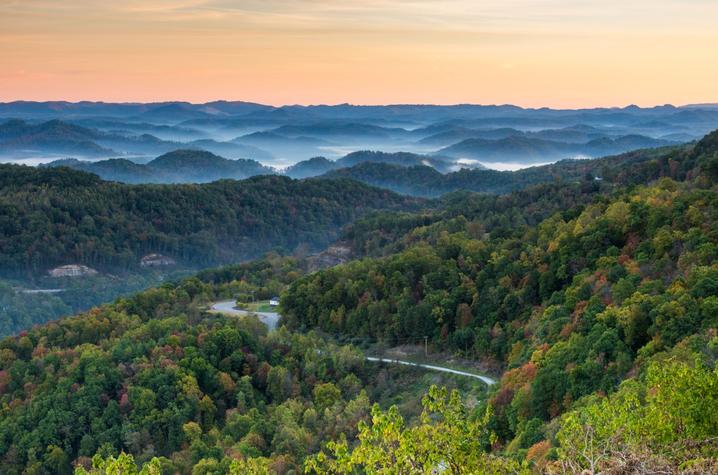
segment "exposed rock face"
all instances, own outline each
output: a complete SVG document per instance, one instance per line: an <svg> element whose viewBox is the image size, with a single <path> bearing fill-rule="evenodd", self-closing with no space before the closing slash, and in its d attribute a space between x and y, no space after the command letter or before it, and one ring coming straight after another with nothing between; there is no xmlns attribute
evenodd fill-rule
<svg viewBox="0 0 718 475"><path fill-rule="evenodd" d="M339 243L330 246L319 254L312 255L307 258L309 265L311 271L323 268L332 267L347 262L351 257L351 250L349 246Z"/></svg>
<svg viewBox="0 0 718 475"><path fill-rule="evenodd" d="M141 258L140 263L140 267L158 267L171 266L176 265L176 261L169 257L161 254L155 253L145 255L145 256Z"/></svg>
<svg viewBox="0 0 718 475"><path fill-rule="evenodd" d="M97 275L98 273L96 270L86 266L77 264L68 264L70 265L65 265L49 270L48 272L51 277L80 277Z"/></svg>

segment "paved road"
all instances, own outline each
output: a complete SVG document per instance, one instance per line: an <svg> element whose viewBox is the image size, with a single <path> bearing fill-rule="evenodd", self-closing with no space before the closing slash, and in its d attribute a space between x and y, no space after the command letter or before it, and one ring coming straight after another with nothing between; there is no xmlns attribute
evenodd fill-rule
<svg viewBox="0 0 718 475"><path fill-rule="evenodd" d="M235 307L236 303L234 300L215 302L211 307L212 311L229 315L238 316L256 315L270 330L276 329L280 316L278 313L270 312L251 312L239 309Z"/></svg>
<svg viewBox="0 0 718 475"><path fill-rule="evenodd" d="M64 289L29 289L17 288L13 290L15 290L20 293L29 294L50 294L63 292L66 290Z"/></svg>
<svg viewBox="0 0 718 475"><path fill-rule="evenodd" d="M417 363L401 360L366 356L366 360L376 362L391 363L411 366L415 366L431 370L447 373L455 374L463 376L470 377L481 380L488 385L492 385L497 382L493 379L486 376L467 372L444 367Z"/></svg>
<svg viewBox="0 0 718 475"><path fill-rule="evenodd" d="M215 302L211 307L211 311L236 316L257 315L260 320L271 330L276 329L280 314L272 312L250 312L236 308L236 302L233 300ZM478 379L491 386L497 382L493 379L486 376L434 365L423 364L400 360L366 356L367 361L414 366L435 371L454 374Z"/></svg>

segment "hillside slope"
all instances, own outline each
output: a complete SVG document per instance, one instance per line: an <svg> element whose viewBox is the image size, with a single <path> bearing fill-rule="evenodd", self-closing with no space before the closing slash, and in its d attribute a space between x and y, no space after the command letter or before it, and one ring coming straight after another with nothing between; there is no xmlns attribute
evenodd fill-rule
<svg viewBox="0 0 718 475"><path fill-rule="evenodd" d="M209 302L242 292L254 292L258 298L268 298L305 270L297 260L273 258L202 273L176 284L168 284L71 318L62 319L0 341L0 462L3 474L41 473L68 474L75 465L89 467L92 455L107 457L126 451L140 464L156 457L162 474L228 473L230 464L249 459L266 469L262 472L239 470L237 474L301 473L305 456L319 451L328 441L356 436L359 422L370 420L371 402L404 401L405 414L414 415L427 381L440 382L483 397L482 384L441 377L424 378L423 372L409 368L381 368L365 361L363 354L353 347L341 347L316 334L300 335L281 330L268 335L266 327L254 318L234 318L205 312Z"/></svg>
<svg viewBox="0 0 718 475"><path fill-rule="evenodd" d="M113 463L122 450L121 463L144 463L159 473L322 474L431 470L448 459L453 472L510 474L547 473L714 473L718 467L718 268L718 148L713 134L672 161L658 181L649 171L662 170L660 156L621 171L634 180L645 175L647 183L546 185L501 198L461 194L446 196L439 210L378 215L363 221L355 239L393 230L392 240L374 250L385 257L363 259L309 274L303 261L277 257L210 271L0 341L0 461L4 473L70 473L73 465L88 467L93 454L97 463ZM389 345L429 337L430 348L474 359L502 374L500 383L487 394L474 386L369 366L356 348L334 344L312 331L292 332L286 327L269 334L257 320L206 314L208 303L244 294L263 299L282 293L283 323L296 330L320 329L337 337ZM203 190L238 186L234 182L182 187L131 187L105 183L90 175L59 168L52 173L16 167L1 185L62 204L53 188L98 190L108 186L129 195L156 188ZM301 186L327 186L324 180L296 182L278 176L240 182L245 188L269 183L297 196ZM375 198L408 205L395 195L384 194ZM429 386L433 383L458 386L460 393ZM381 193L349 182L335 181L337 185Z"/></svg>
<svg viewBox="0 0 718 475"><path fill-rule="evenodd" d="M478 168L451 171L440 173L437 168L424 165L420 160L410 163L373 162L368 161L341 168L335 166L322 176L348 178L413 196L436 197L459 190L483 193L504 194L542 183L571 182L595 179L627 184L631 182L637 183L666 174L670 162L689 161L693 145L644 149L613 156L587 160L563 160L552 164L526 168L515 171L501 171Z"/></svg>
<svg viewBox="0 0 718 475"><path fill-rule="evenodd" d="M419 201L350 181L320 180L297 181L277 176L261 176L238 182L229 180L200 185L127 185L102 181L94 175L62 168L39 169L3 164L0 168L0 237L0 267L6 273L37 274L57 265L79 263L103 270L130 269L139 266L139 258L150 252L158 252L172 257L184 265L204 266L247 259L273 249L293 250L301 244L315 250L333 241L341 227L369 210L415 207Z"/></svg>
<svg viewBox="0 0 718 475"><path fill-rule="evenodd" d="M682 364L691 365L692 351L710 387L707 397L718 398L718 373L713 373L718 323L718 190L713 173L718 156L711 134L669 168L680 181L663 178L650 184L615 189L609 194L595 194L592 201L554 214L536 225L522 226L516 233L508 220L487 230L483 218L424 221L401 231L409 243L402 251L379 258L363 259L305 276L292 283L282 298L283 321L293 329L319 328L346 338L371 340L389 346L428 337L434 347L483 361L486 366L505 371L499 388L490 400L491 418L489 423L508 452L524 454L537 443L555 447L560 442L550 438L562 414L583 407L575 402L590 395L613 393L625 378L648 371L650 361L671 354ZM639 439L630 450L649 450L647 457L657 455ZM718 435L708 424L697 438ZM703 423L712 416L705 412L696 413ZM394 220L398 227L412 219ZM711 458L718 453L709 442ZM390 219L379 223L391 229ZM650 388L652 371L644 382Z"/></svg>

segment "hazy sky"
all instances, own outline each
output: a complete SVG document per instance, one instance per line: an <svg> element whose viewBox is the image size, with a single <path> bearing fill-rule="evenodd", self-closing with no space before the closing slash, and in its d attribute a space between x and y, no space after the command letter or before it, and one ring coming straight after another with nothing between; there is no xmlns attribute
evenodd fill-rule
<svg viewBox="0 0 718 475"><path fill-rule="evenodd" d="M718 0L342 0L0 0L0 101L62 99L72 100L149 101L178 99L198 102L220 98L277 104L296 103L513 103L521 105L569 107L607 105L718 102Z"/></svg>

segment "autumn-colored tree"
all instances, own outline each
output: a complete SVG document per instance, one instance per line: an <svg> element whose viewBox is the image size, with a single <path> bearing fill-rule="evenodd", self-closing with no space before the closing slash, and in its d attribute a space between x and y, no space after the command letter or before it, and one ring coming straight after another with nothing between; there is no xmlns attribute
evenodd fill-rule
<svg viewBox="0 0 718 475"><path fill-rule="evenodd" d="M448 393L446 389L432 386L423 400L423 410L419 425L407 427L395 406L384 412L377 406L373 406L371 422L359 424L358 446L352 448L345 439L327 444L327 451L309 458L305 465L305 473L330 474L346 474L360 472L370 475L393 474L430 474L438 471L451 474L502 473L516 473L523 470L514 462L491 455L487 451L493 436L486 428L487 414L479 419L471 417L456 391Z"/></svg>

